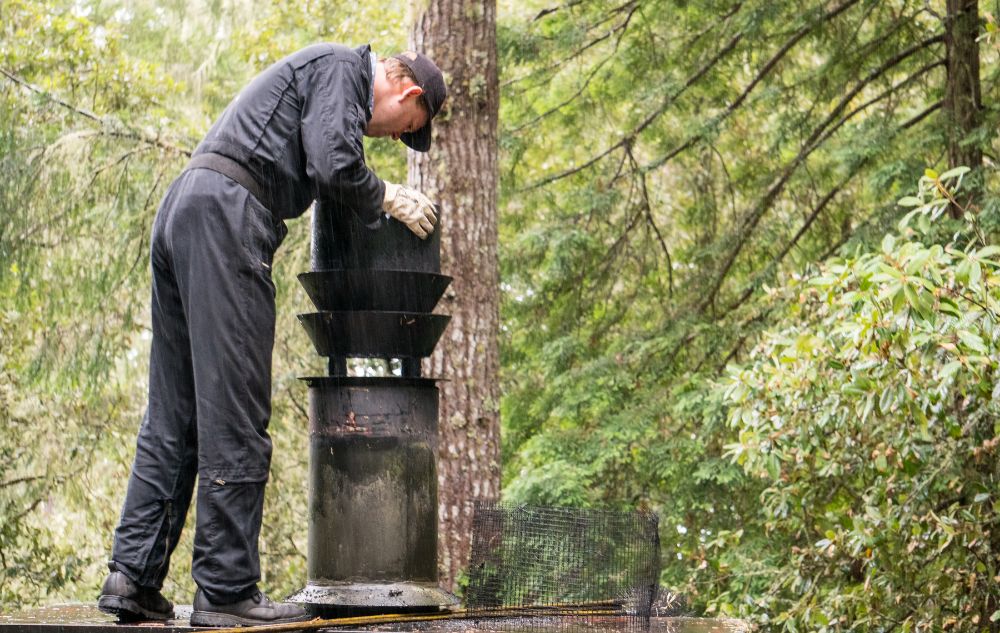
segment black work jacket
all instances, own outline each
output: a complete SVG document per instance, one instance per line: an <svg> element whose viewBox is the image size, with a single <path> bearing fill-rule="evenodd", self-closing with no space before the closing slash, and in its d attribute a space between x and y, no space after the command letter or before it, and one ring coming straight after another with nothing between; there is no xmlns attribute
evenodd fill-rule
<svg viewBox="0 0 1000 633"><path fill-rule="evenodd" d="M298 51L277 62L256 77L228 106L195 151L195 155L211 152L228 156L247 168L266 192L269 200L260 200L282 219L300 216L317 197L353 209L366 224L378 220L386 186L366 165L362 140L364 131L371 116L369 101L373 80L368 45L354 49L336 44L317 44Z"/></svg>

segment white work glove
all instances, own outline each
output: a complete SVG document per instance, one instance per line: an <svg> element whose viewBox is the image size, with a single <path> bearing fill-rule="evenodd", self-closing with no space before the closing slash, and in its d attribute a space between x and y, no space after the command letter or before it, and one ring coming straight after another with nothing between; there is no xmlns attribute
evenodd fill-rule
<svg viewBox="0 0 1000 633"><path fill-rule="evenodd" d="M419 191L386 181L383 208L388 214L404 224L421 239L425 239L433 232L437 219L434 206L428 198Z"/></svg>

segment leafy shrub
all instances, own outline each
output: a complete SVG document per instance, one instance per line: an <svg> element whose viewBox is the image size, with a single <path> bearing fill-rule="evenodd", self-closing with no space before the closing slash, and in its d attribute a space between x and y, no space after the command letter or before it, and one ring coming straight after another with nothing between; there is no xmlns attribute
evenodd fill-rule
<svg viewBox="0 0 1000 633"><path fill-rule="evenodd" d="M954 201L945 185L957 186L965 169L940 175L927 171L917 196L904 198L899 204L916 207L901 221L898 234L886 235L880 251L827 262L816 271L769 293L787 308L787 317L760 341L743 366L731 368L722 389L730 406L729 419L739 438L727 447L728 454L765 484L757 519L776 548L787 548L783 573L772 574L765 594L737 608L740 614L790 630L997 630L1000 619L1000 478L999 458L1000 397L997 362L1000 357L1000 246L986 243L973 216L966 214L967 226L943 246L928 238L944 208Z"/></svg>

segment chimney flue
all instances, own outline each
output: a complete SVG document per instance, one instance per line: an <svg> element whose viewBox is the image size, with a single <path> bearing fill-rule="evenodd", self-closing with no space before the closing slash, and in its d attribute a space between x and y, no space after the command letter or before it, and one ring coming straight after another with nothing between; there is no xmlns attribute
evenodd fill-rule
<svg viewBox="0 0 1000 633"><path fill-rule="evenodd" d="M437 478L438 392L435 379L420 376L420 359L430 355L448 323L448 316L430 314L452 279L440 274L439 232L423 242L397 221L385 218L377 229L360 224L353 211L318 202L313 214L312 271L298 276L318 311L298 316L320 355L329 358L329 376L308 377L310 446L308 584L289 600L306 604L318 615L437 610L458 603L454 596L438 587L437 554ZM349 377L347 358L374 358L399 361L399 375Z"/></svg>

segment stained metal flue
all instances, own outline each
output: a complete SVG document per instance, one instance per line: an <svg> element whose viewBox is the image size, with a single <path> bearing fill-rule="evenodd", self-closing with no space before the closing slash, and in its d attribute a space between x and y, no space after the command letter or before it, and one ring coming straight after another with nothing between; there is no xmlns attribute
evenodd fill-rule
<svg viewBox="0 0 1000 633"><path fill-rule="evenodd" d="M329 358L329 376L304 378L309 388L310 470L308 585L289 599L307 605L318 614L437 610L457 603L456 597L438 587L437 556L437 478L438 392L435 379L420 377L420 359L431 354L448 321L448 316L430 314L451 279L440 274L439 233L422 242L395 220L386 219L377 230L361 224L350 210L318 203L313 216L312 271L299 276L318 312L299 315L319 354ZM349 357L400 359L402 376L366 377L346 375Z"/></svg>

